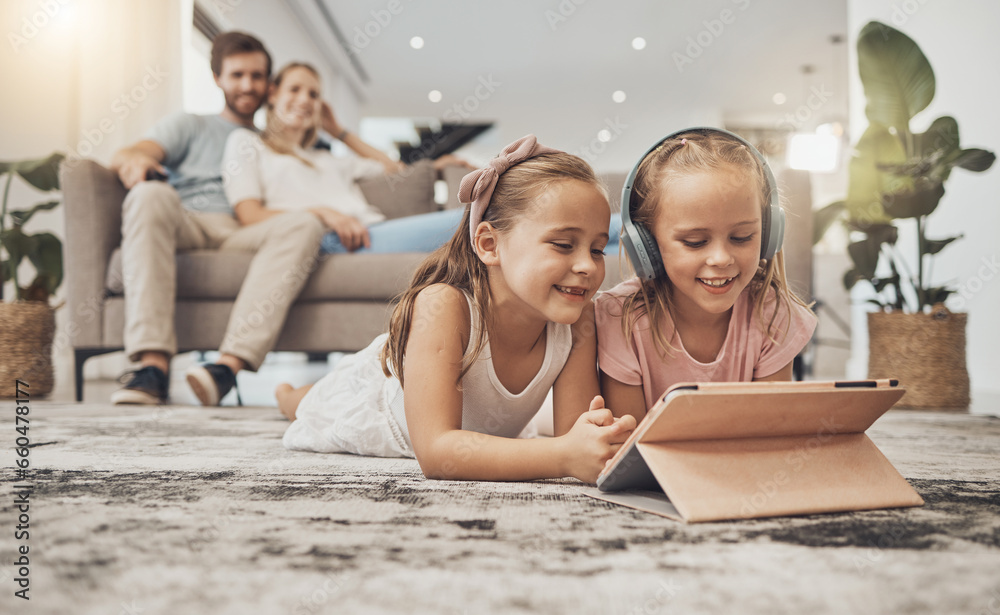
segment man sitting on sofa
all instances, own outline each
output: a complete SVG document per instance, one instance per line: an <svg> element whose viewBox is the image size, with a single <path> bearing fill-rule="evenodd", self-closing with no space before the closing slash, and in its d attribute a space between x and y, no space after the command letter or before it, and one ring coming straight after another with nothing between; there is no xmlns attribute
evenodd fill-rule
<svg viewBox="0 0 1000 615"><path fill-rule="evenodd" d="M243 32L226 32L214 38L210 65L226 102L221 114L201 116L178 112L154 125L144 139L115 153L111 165L129 192L123 204L122 247L126 314L124 340L127 356L141 365L129 374L123 388L111 395L113 404L161 404L168 398L170 358L178 351L175 331L176 251L195 249L241 250L255 253L231 313L217 363L195 366L186 372L187 381L203 405L217 405L233 387L240 369L256 370L276 342L289 309L312 271L326 227L317 216L305 211L285 213L242 227L224 194L221 163L227 138L232 131L241 127L253 129L253 116L267 96L272 58L259 40Z"/></svg>

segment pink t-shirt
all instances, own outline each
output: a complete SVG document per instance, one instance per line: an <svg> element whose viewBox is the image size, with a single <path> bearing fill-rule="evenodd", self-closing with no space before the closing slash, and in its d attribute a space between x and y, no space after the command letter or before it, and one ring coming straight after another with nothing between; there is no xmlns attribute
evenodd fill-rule
<svg viewBox="0 0 1000 615"><path fill-rule="evenodd" d="M634 277L599 295L595 300L599 364L602 371L622 384L643 386L647 409L651 407L667 388L679 382L706 382L747 381L771 375L789 363L804 347L813 334L817 320L811 310L793 302L791 306L791 323L786 336L784 332L789 315L786 309L779 310L771 331L777 342L770 340L755 314L749 292L741 292L732 310L726 339L714 361L703 364L690 356L676 331L670 343L676 350L661 356L650 329L648 316L642 315L636 324L631 343L627 342L622 329L622 301L639 289L639 281ZM769 321L777 303L772 300L764 304L765 324ZM669 315L665 315L664 331L674 330Z"/></svg>

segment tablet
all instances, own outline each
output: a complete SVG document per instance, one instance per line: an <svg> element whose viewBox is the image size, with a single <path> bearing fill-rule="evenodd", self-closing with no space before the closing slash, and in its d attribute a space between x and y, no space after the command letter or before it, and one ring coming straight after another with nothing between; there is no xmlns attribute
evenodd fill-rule
<svg viewBox="0 0 1000 615"><path fill-rule="evenodd" d="M691 521L920 505L922 500L863 432L895 403L905 391L896 380L802 382L680 383L665 391L597 480L598 492L589 495L625 504L612 492L642 492L642 498L668 498L672 504L662 512L647 505L635 507Z"/></svg>

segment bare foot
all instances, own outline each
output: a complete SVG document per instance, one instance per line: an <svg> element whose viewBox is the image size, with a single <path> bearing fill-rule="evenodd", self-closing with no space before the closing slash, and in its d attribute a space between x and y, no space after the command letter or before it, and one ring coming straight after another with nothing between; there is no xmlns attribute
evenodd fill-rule
<svg viewBox="0 0 1000 615"><path fill-rule="evenodd" d="M283 415L291 421L296 420L296 412L299 404L312 385L309 385L296 389L287 383L282 383L277 386L275 390L275 396L278 402L279 409Z"/></svg>

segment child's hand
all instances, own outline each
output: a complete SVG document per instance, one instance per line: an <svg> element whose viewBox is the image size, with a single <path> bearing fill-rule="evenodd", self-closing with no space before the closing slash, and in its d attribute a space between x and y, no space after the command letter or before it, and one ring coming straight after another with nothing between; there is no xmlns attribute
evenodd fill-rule
<svg viewBox="0 0 1000 615"><path fill-rule="evenodd" d="M567 434L563 437L566 444L567 474L588 483L595 483L600 473L611 458L636 427L636 421L630 414L616 419L610 410L604 407L604 400L600 395L592 400L589 411L582 414Z"/></svg>

